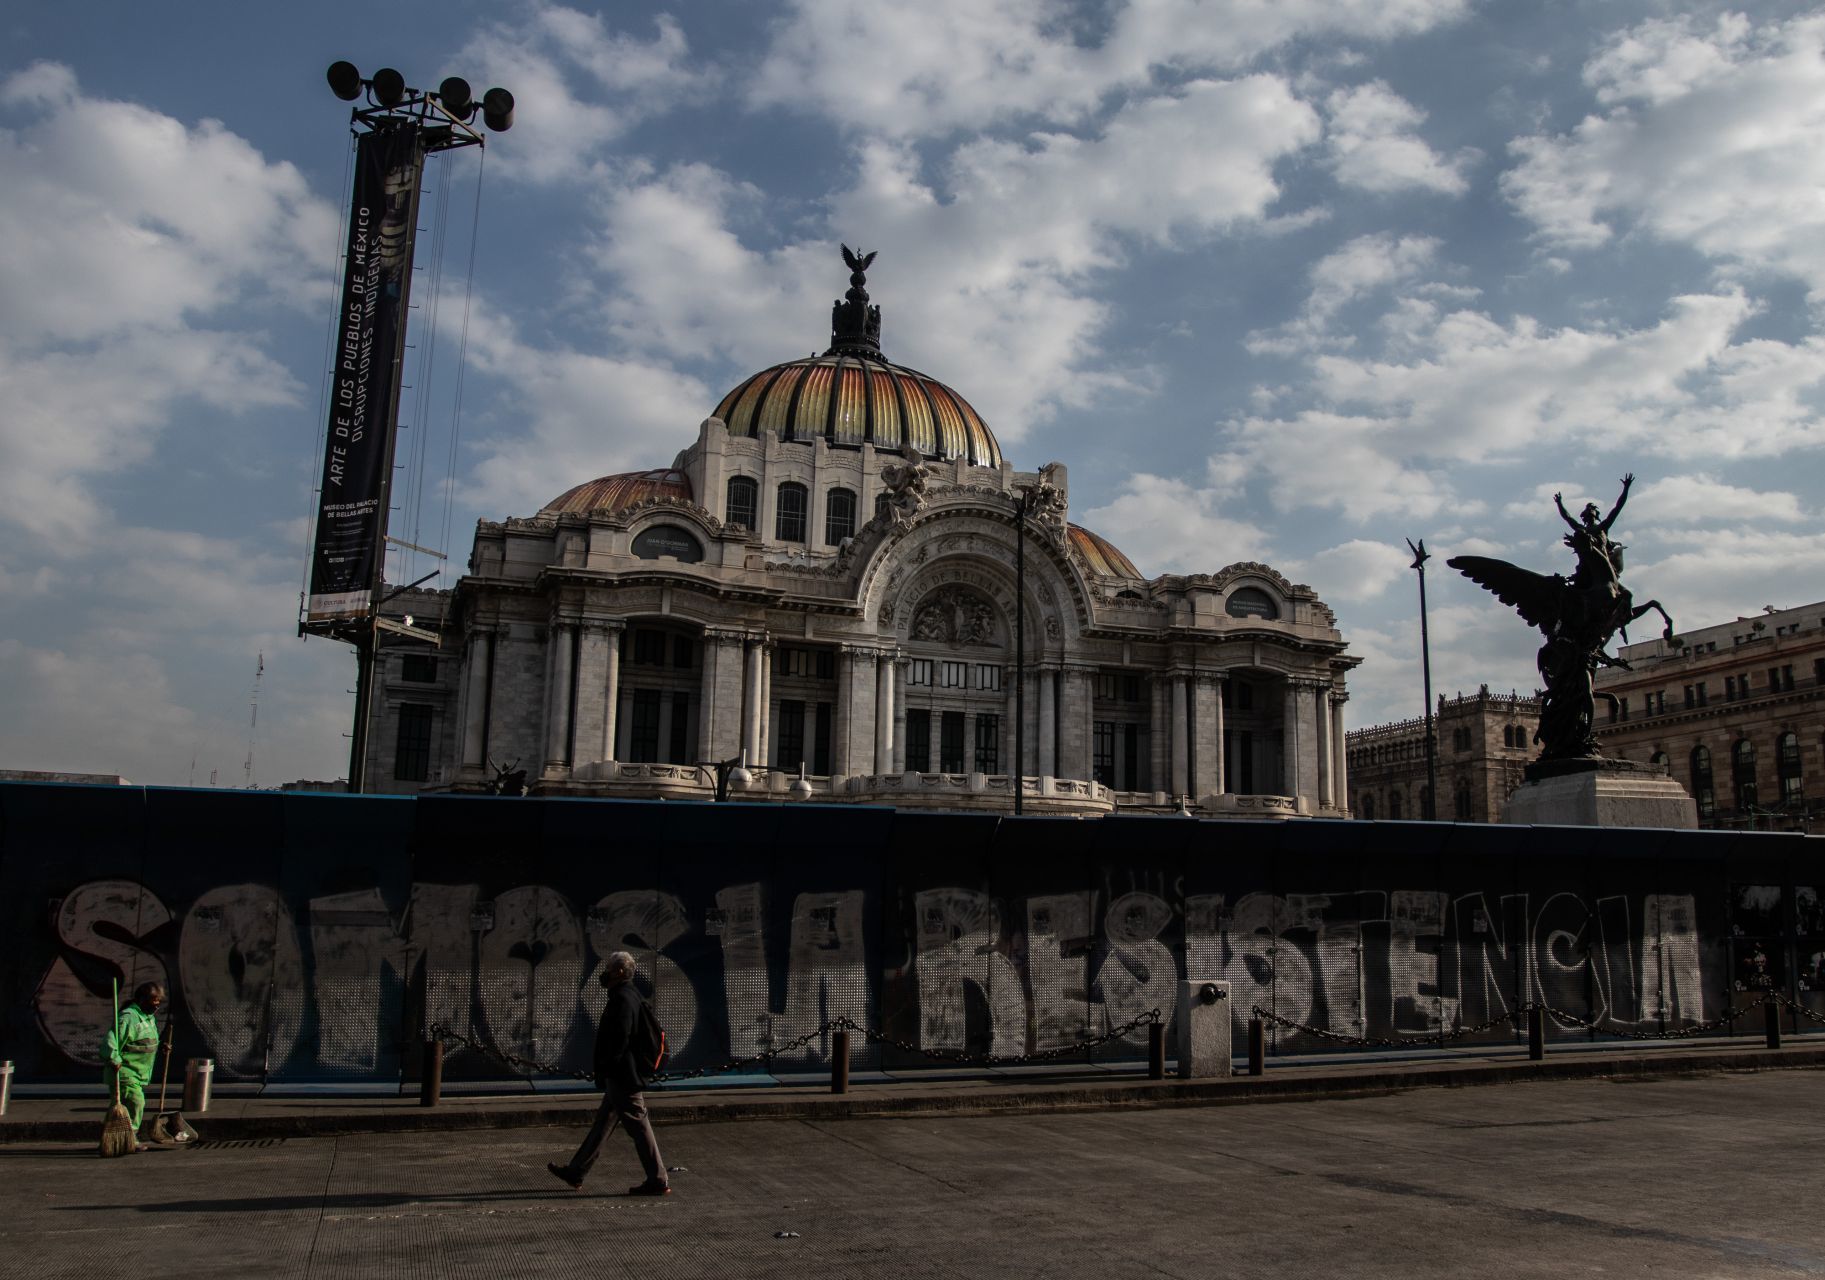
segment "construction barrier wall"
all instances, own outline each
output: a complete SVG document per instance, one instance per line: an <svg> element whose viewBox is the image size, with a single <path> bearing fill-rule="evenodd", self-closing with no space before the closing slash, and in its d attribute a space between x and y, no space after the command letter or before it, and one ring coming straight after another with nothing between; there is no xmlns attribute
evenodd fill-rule
<svg viewBox="0 0 1825 1280"><path fill-rule="evenodd" d="M1825 840L1788 835L1374 822L1217 822L1178 817L1002 818L843 807L438 797L405 798L0 783L0 1056L16 1060L19 1082L95 1081L114 980L166 984L179 1058L213 1057L221 1080L403 1082L415 1078L424 1028L438 1023L517 1055L585 1071L604 994L596 979L609 951L630 949L683 1070L787 1045L842 1014L899 1042L858 1048L857 1069L929 1066L923 1049L1014 1054L1074 1043L1157 1007L1170 1018L1180 977L1231 982L1238 1040L1252 1007L1353 1037L1420 1041L1540 1002L1571 1015L1548 1022L1554 1037L1591 1036L1578 1018L1627 1032L1704 1024L1772 989L1825 1012ZM471 1050L447 1058L449 1079L504 1078L510 1073ZM827 1035L775 1059L776 1071L815 1070L828 1061ZM1276 1030L1279 1054L1332 1047L1308 1032ZM1099 1060L1144 1056L1144 1036L1096 1050ZM1468 1039L1509 1042L1525 1031L1502 1022Z"/></svg>

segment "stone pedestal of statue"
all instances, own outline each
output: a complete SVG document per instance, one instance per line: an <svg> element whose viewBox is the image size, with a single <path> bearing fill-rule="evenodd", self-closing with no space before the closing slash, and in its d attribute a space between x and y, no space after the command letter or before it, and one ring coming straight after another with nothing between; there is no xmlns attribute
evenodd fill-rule
<svg viewBox="0 0 1825 1280"><path fill-rule="evenodd" d="M1539 761L1527 767L1527 780L1513 793L1502 815L1505 824L1695 829L1698 825L1695 801L1662 765L1600 759Z"/></svg>

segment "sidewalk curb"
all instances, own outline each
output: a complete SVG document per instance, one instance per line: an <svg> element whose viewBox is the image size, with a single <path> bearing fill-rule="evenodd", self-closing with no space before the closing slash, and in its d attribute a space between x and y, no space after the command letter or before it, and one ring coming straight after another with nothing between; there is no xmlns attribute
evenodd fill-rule
<svg viewBox="0 0 1825 1280"><path fill-rule="evenodd" d="M895 1094L886 1086L860 1086L847 1095L769 1097L763 1093L739 1100L672 1100L662 1093L647 1095L653 1123L664 1126L760 1120L797 1121L1039 1114L1305 1101L1382 1096L1423 1088L1459 1088L1521 1081L1664 1077L1825 1067L1825 1046L1778 1049L1719 1049L1647 1055L1566 1055L1541 1061L1401 1064L1370 1070L1312 1066L1273 1068L1264 1076L1183 1080L1004 1085L946 1094ZM594 1110L576 1103L499 1107L451 1102L439 1108L410 1108L378 1113L335 1112L327 1102L323 1114L272 1116L192 1116L210 1143L371 1134L584 1126ZM0 1143L95 1141L99 1122L84 1120L0 1120Z"/></svg>

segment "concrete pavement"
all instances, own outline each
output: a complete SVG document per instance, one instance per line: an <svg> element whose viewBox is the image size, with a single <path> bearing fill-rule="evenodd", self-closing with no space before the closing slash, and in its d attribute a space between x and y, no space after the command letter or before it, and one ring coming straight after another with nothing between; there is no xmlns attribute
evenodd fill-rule
<svg viewBox="0 0 1825 1280"><path fill-rule="evenodd" d="M593 1277L1149 1277L1784 1276L1825 1274L1825 1227L1809 1209L1825 1115L1817 1070L1508 1083L1480 1089L1434 1089L1283 1105L871 1120L776 1120L667 1126L659 1132L677 1193L660 1201L616 1195L638 1176L630 1145L616 1134L583 1194L557 1185L543 1165L566 1156L582 1130L480 1130L231 1143L104 1162L85 1144L16 1143L0 1148L8 1210L0 1220L0 1276L91 1280L133 1256L135 1274L273 1278L362 1276Z"/></svg>

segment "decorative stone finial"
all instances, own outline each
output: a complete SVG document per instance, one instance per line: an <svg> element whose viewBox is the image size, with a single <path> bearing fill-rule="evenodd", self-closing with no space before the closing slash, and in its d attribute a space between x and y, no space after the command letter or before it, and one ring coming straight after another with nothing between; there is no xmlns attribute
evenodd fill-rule
<svg viewBox="0 0 1825 1280"><path fill-rule="evenodd" d="M869 296L866 290L865 272L878 254L875 250L860 255L843 244L842 249L844 260L851 270L850 287L843 300L833 304L831 347L825 354L847 354L880 360L885 358L880 353L880 308L869 304Z"/></svg>

